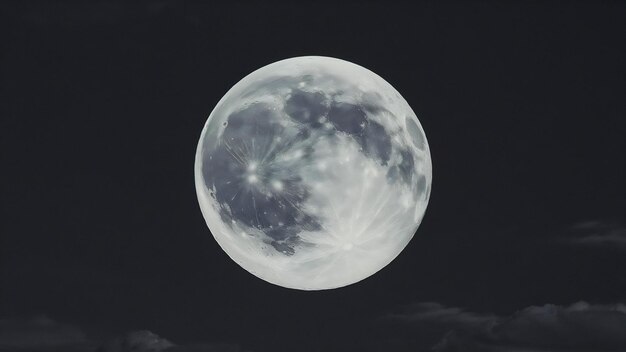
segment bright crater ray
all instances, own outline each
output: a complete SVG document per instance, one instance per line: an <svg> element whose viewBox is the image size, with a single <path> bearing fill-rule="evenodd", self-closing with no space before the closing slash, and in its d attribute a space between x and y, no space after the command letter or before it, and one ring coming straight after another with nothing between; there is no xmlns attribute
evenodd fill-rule
<svg viewBox="0 0 626 352"><path fill-rule="evenodd" d="M265 66L242 79L221 99L207 120L200 138L195 161L196 188L202 212L215 239L231 258L249 272L264 280L285 287L307 290L330 289L352 284L373 274L393 260L409 242L421 222L429 199L432 169L429 148L421 125L409 105L393 87L374 73L360 66L338 59L311 56L288 59Z"/></svg>

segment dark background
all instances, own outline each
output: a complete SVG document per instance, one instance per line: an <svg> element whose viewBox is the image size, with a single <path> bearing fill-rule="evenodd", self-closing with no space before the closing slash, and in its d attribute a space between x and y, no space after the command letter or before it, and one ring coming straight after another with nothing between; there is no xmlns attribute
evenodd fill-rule
<svg viewBox="0 0 626 352"><path fill-rule="evenodd" d="M593 249L566 244L579 228L592 224L622 227L626 217L626 130L624 41L626 5L618 1L556 2L429 2L420 4L353 2L322 3L164 2L19 2L2 4L0 97L2 142L2 225L0 237L0 316L12 318L44 314L75 325L99 337L147 328L181 344L196 341L230 341L255 351L299 350L364 349L367 345L384 347L395 332L384 326L376 328L377 317L412 302L433 301L486 313L505 314L530 305L549 303L570 304L579 300L603 303L626 301L626 251ZM199 210L194 189L193 161L201 129L213 107L228 89L246 74L273 61L300 55L323 55L345 59L369 68L393 84L413 108L425 129L433 158L433 190L426 216L412 241L396 260L369 279L342 289L314 292L290 290L261 281L234 264L212 238Z"/></svg>

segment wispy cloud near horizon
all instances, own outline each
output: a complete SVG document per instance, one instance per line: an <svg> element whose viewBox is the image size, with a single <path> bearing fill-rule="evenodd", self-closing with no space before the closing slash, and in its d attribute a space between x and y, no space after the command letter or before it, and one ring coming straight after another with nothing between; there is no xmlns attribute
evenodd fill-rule
<svg viewBox="0 0 626 352"><path fill-rule="evenodd" d="M626 227L623 223L616 222L592 221L588 221L575 224L569 229L568 236L561 239L561 242L569 245L622 250L626 250Z"/></svg>
<svg viewBox="0 0 626 352"><path fill-rule="evenodd" d="M88 351L95 348L95 344L87 338L83 331L78 327L68 324L56 321L44 315L28 318L6 318L0 319L0 351L64 351L68 352L79 351Z"/></svg>
<svg viewBox="0 0 626 352"><path fill-rule="evenodd" d="M445 306L438 303L417 303L407 307L403 312L386 315L384 319L413 326L416 330L423 326L438 326L445 328L439 341L430 347L431 351L446 352L460 351L467 352L515 352L530 351L591 352L626 350L626 304L602 305L581 301L568 306L548 304L541 306L531 306L506 316L475 313L459 308Z"/></svg>
<svg viewBox="0 0 626 352"><path fill-rule="evenodd" d="M100 339L93 339L87 336L80 327L54 320L44 315L34 317L24 318L0 318L0 352L243 352L247 351L235 343L223 343L205 342L193 344L176 344L148 330L133 331L119 336Z"/></svg>

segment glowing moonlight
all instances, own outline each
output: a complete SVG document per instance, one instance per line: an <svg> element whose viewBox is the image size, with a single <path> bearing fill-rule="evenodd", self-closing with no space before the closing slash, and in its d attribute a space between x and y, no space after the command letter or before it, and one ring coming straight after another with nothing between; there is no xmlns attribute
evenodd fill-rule
<svg viewBox="0 0 626 352"><path fill-rule="evenodd" d="M249 272L271 283L290 288L313 290L336 288L357 282L373 274L391 262L409 242L421 222L429 199L432 169L429 148L422 128L415 114L399 93L381 77L358 65L334 58L309 56L287 59L263 67L245 77L226 93L210 115L201 134L195 158L195 179L198 198L203 215L217 242L232 259Z"/></svg>

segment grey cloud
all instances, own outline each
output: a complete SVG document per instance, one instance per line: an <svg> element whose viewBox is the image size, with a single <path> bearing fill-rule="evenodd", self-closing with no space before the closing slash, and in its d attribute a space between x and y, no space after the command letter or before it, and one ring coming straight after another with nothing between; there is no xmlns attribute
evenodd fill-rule
<svg viewBox="0 0 626 352"><path fill-rule="evenodd" d="M176 344L147 330L131 332L108 340L104 342L88 338L82 330L75 326L58 322L45 316L30 318L8 318L0 319L0 352L247 352L237 344L229 343L218 343Z"/></svg>
<svg viewBox="0 0 626 352"><path fill-rule="evenodd" d="M594 235L588 236L578 239L574 239L569 243L581 245L600 246L613 246L622 248L626 250L626 235L623 230L621 233L612 234L606 235Z"/></svg>
<svg viewBox="0 0 626 352"><path fill-rule="evenodd" d="M626 228L623 224L617 223L594 221L577 223L576 225L572 226L567 237L562 239L564 243L577 246L582 246L604 248L609 248L622 250L626 250Z"/></svg>
<svg viewBox="0 0 626 352"><path fill-rule="evenodd" d="M244 352L238 344L222 343L212 343L190 344L178 345L166 339L159 336L151 331L144 330L140 331L131 332L113 339L103 344L96 352Z"/></svg>
<svg viewBox="0 0 626 352"><path fill-rule="evenodd" d="M531 306L508 316L500 316L473 313L457 308L453 308L434 303L420 303L412 306L402 313L389 315L385 318L412 324L418 324L415 329L428 325L437 325L448 328L439 341L430 350L441 352L452 352L456 351L471 352L475 351L488 352L493 351L504 352L557 351L562 352L621 351L626 350L626 305L621 304L611 305L595 305L584 302L580 302L567 306L561 306L549 304L542 306Z"/></svg>
<svg viewBox="0 0 626 352"><path fill-rule="evenodd" d="M122 336L115 338L110 341L106 342L103 346L99 348L97 352L128 352L132 351L137 352L160 352L175 346L173 343L149 331L142 331L132 332Z"/></svg>
<svg viewBox="0 0 626 352"><path fill-rule="evenodd" d="M453 307L447 307L439 303L433 302L423 302L406 306L402 312L388 314L384 319L408 322L418 324L434 324L443 325L447 327L472 328L477 328L485 324L491 323L496 317L493 315L468 312L461 308Z"/></svg>
<svg viewBox="0 0 626 352"><path fill-rule="evenodd" d="M0 351L55 351L60 350L68 352L90 350L92 344L80 329L71 325L60 323L45 316L30 318L10 318L0 319Z"/></svg>
<svg viewBox="0 0 626 352"><path fill-rule="evenodd" d="M239 345L235 344L225 343L220 343L216 344L200 344L194 345L178 346L167 350L167 352L247 352L247 350L242 349Z"/></svg>
<svg viewBox="0 0 626 352"><path fill-rule="evenodd" d="M495 315L470 312L461 308L445 306L439 303L431 302L421 302L402 307L396 311L387 314L380 318L377 327L371 336L379 342L376 348L371 351L381 350L397 352L412 351L430 351L449 331L458 331L464 334L470 334L475 331L487 329L496 319Z"/></svg>

